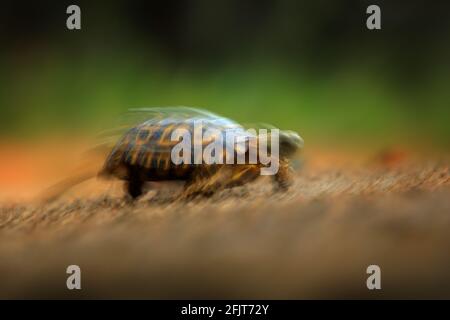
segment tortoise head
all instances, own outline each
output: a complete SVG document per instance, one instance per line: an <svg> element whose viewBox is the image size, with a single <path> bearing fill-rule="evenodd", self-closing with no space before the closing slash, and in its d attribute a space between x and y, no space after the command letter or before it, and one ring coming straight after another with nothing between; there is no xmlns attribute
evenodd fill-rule
<svg viewBox="0 0 450 320"><path fill-rule="evenodd" d="M279 135L279 153L281 157L291 158L289 157L291 157L299 150L304 147L304 141L300 136L299 134L293 131L289 130L280 130Z"/></svg>
<svg viewBox="0 0 450 320"><path fill-rule="evenodd" d="M298 150L302 148L304 144L303 140L298 133L290 130L279 130L278 133L278 155L282 158L292 158ZM273 138L271 132L267 133L263 133L259 135L259 139L265 140L270 150L271 148L271 143L273 143L277 140L273 141L272 138Z"/></svg>

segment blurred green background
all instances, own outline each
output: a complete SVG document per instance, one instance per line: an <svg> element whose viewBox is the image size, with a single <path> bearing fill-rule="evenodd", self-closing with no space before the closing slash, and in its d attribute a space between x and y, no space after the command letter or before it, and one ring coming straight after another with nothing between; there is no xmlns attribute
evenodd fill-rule
<svg viewBox="0 0 450 320"><path fill-rule="evenodd" d="M205 108L243 122L266 122L282 128L297 130L307 142L390 145L396 143L442 147L450 147L450 11L446 1L357 1L231 0L225 1L189 0L167 1L109 1L92 3L87 1L23 3L7 1L2 5L0 20L1 49L0 58L0 133L3 137L18 136L30 138L51 134L78 132L95 132L112 121L129 108L139 107L187 105ZM82 14L82 31L66 30L66 7L71 4L79 4ZM365 27L368 4L378 4L382 11L382 30L370 31Z"/></svg>

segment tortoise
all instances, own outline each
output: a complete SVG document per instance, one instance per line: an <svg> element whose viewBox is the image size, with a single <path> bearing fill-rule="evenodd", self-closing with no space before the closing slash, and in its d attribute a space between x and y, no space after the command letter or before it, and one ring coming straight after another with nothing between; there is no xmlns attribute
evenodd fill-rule
<svg viewBox="0 0 450 320"><path fill-rule="evenodd" d="M238 150L239 144L232 145L232 152L242 151L248 160L249 145L252 138L259 144L262 137L250 134L240 123L205 110L187 107L167 107L162 108L133 109L131 114L138 114L138 120L124 126L125 132L119 128L120 136L118 140L108 132L109 139L117 140L112 147L109 143L101 143L92 150L103 151L107 146L107 157L100 172L96 169L82 169L80 173L62 181L46 190L42 197L48 201L56 198L70 188L96 175L102 178L116 178L125 181L126 191L131 199L136 199L142 195L145 182L152 181L182 180L186 182L181 198L188 199L201 195L210 196L217 191L251 182L260 176L261 168L267 167L258 156L255 162L240 164L215 163L207 164L203 162L196 164L193 158L189 163L175 164L171 159L171 150L178 142L171 139L172 131L182 129L194 136L195 124L201 121L202 125L202 137L208 129L220 133L232 132L236 137L240 137L244 142L245 150ZM279 131L279 144L278 171L273 177L276 190L286 190L292 183L293 170L290 161L294 155L303 145L303 140L298 134L292 131ZM202 148L216 138L212 136L207 139L202 139ZM223 157L228 156L225 151Z"/></svg>
<svg viewBox="0 0 450 320"><path fill-rule="evenodd" d="M127 130L112 149L107 157L99 176L117 178L125 181L126 191L133 200L143 195L143 186L146 181L184 180L186 182L182 196L184 198L191 198L198 195L210 196L215 192L222 189L240 185L255 180L260 174L260 169L265 166L258 158L256 163L235 164L219 163L195 163L193 158L194 150L191 151L192 157L190 163L175 164L171 159L171 150L178 141L172 141L171 136L175 129L184 129L193 136L195 123L202 122L202 135L208 130L223 133L232 131L235 135L240 137L247 143L244 152L248 152L248 142L251 136L241 125L234 121L205 110L186 107L177 107L173 108L160 108L138 109L146 114L157 114ZM292 131L279 131L279 165L278 172L274 175L275 187L280 190L286 190L292 183L292 168L290 164L290 160L297 150L303 146L303 140L298 134ZM215 137L201 140L202 147L211 142ZM232 146L234 151L237 146Z"/></svg>

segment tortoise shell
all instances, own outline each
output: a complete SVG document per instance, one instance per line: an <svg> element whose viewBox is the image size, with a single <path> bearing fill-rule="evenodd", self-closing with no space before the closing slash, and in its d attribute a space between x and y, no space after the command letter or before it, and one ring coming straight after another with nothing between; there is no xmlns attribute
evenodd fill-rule
<svg viewBox="0 0 450 320"><path fill-rule="evenodd" d="M143 115L151 117L127 130L112 150L106 160L101 174L127 180L130 167L142 172L144 180L159 180L182 179L190 175L198 164L194 164L193 140L191 146L191 164L174 164L171 160L171 150L180 141L172 141L171 136L175 129L186 129L194 140L194 126L200 122L202 126L202 138L206 131L221 133L225 138L225 131L232 131L234 135L243 137L244 141L249 139L249 135L241 125L230 119L203 110L184 107L175 108L166 108L138 109ZM201 140L203 147L212 142L216 137L210 136Z"/></svg>

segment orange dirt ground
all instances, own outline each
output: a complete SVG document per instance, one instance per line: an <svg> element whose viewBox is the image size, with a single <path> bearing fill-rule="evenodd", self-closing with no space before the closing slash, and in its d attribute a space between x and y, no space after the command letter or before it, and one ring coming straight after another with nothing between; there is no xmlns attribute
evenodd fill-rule
<svg viewBox="0 0 450 320"><path fill-rule="evenodd" d="M296 161L296 182L290 192L274 194L266 178L249 185L221 192L207 199L197 199L188 203L177 200L180 184L149 184L147 194L135 204L124 201L121 182L103 181L93 178L71 189L54 202L44 202L40 197L43 190L64 177L86 170L98 170L103 156L81 155L82 145L78 148L58 143L31 145L0 144L0 298L330 298L384 298L450 297L450 191L450 177L447 157L393 148L382 152L309 149ZM382 291L369 291L366 287L366 267L372 264L380 265L382 272ZM66 267L72 264L80 265L82 272L82 291L66 290Z"/></svg>

